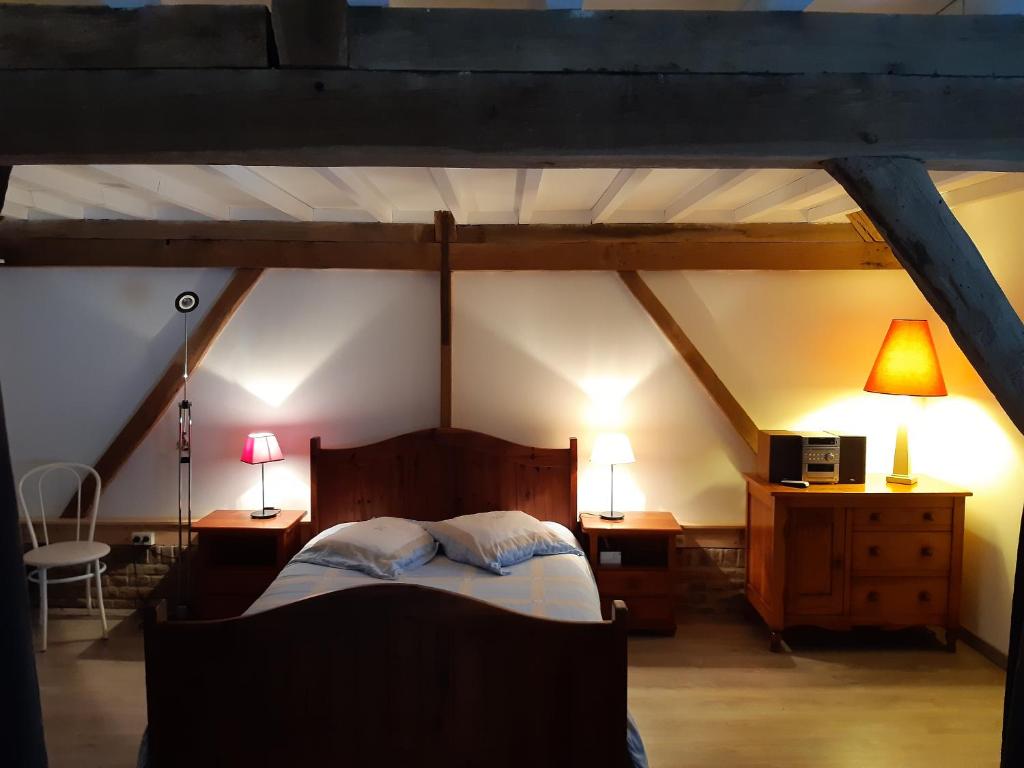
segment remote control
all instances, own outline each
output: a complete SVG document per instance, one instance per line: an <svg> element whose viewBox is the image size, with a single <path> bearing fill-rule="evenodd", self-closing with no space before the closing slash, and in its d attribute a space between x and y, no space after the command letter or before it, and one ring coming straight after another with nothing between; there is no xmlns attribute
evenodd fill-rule
<svg viewBox="0 0 1024 768"><path fill-rule="evenodd" d="M781 485L794 488L799 488L804 489L809 487L810 483L804 480L784 480L778 481Z"/></svg>

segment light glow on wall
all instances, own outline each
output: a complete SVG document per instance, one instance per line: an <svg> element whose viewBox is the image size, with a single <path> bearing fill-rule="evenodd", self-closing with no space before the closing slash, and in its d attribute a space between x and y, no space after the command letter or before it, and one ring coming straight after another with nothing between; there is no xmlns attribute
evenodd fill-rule
<svg viewBox="0 0 1024 768"><path fill-rule="evenodd" d="M579 386L589 398L589 404L584 415L584 424L599 431L622 430L629 422L629 412L626 406L626 400L637 384L637 380L623 377L599 377L584 379Z"/></svg>
<svg viewBox="0 0 1024 768"><path fill-rule="evenodd" d="M905 418L910 431L910 448L913 472L938 478L967 487L976 492L999 485L1014 462L1014 449L1005 428L996 421L990 411L973 399L956 395L933 399L899 397L858 392L832 401L795 419L791 429L832 431L867 435L867 471L871 473L887 473L891 467L897 425Z"/></svg>
<svg viewBox="0 0 1024 768"><path fill-rule="evenodd" d="M289 468L287 459L284 461L266 465L266 505L283 509L309 509L310 499L310 485ZM260 475L258 471L253 471L253 481L235 500L235 509L260 509L263 504L261 493Z"/></svg>

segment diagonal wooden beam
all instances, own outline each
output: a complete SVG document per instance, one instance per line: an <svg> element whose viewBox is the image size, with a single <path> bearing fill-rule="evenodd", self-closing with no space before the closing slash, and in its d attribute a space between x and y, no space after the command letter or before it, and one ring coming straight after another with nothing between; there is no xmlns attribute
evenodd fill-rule
<svg viewBox="0 0 1024 768"><path fill-rule="evenodd" d="M862 211L858 210L847 215L848 220L865 242L884 242L884 239L868 216Z"/></svg>
<svg viewBox="0 0 1024 768"><path fill-rule="evenodd" d="M176 353L152 389L94 465L104 487L108 487L119 471L173 402L181 388L184 351L183 346ZM236 270L226 286L190 336L188 346L188 368L191 373L197 369L213 344L263 273L263 269L244 268ZM75 514L75 501L73 497L61 516L68 517Z"/></svg>
<svg viewBox="0 0 1024 768"><path fill-rule="evenodd" d="M944 320L957 344L1019 430L1024 434L1024 324L990 271L980 252L942 199L922 164L909 158L835 158L824 165L868 215L938 315Z"/></svg>
<svg viewBox="0 0 1024 768"><path fill-rule="evenodd" d="M731 393L696 347L640 275L634 271L619 271L620 277L635 297L662 331L724 414L743 441L756 453L758 440L758 430L754 422Z"/></svg>
<svg viewBox="0 0 1024 768"><path fill-rule="evenodd" d="M451 317L451 286L452 274L450 256L450 242L455 229L454 219L450 211L436 211L435 216L435 238L440 247L440 316L441 320L440 333L440 427L452 427L452 340Z"/></svg>
<svg viewBox="0 0 1024 768"><path fill-rule="evenodd" d="M12 169L11 166L0 166L0 218L2 218L2 211L4 207Z"/></svg>

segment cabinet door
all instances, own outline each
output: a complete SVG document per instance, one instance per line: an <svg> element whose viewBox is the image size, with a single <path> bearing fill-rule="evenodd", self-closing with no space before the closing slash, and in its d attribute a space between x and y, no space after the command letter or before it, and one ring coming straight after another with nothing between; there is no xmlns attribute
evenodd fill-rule
<svg viewBox="0 0 1024 768"><path fill-rule="evenodd" d="M846 512L843 508L823 507L798 507L789 509L786 536L787 553L786 586L786 614L827 615L843 614L845 593L845 566Z"/></svg>

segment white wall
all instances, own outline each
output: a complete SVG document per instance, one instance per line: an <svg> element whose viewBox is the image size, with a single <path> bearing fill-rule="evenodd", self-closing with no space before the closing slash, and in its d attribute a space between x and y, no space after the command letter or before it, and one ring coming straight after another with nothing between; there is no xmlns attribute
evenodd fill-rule
<svg viewBox="0 0 1024 768"><path fill-rule="evenodd" d="M891 317L925 317L931 320L951 397L929 401L916 418L915 469L969 487L964 624L997 647L1006 649L1013 562L1024 490L1024 439L1014 429L907 276L901 272L765 273L652 273L644 276L760 427L845 429L869 434L869 470L884 471L890 466L896 398L866 394L861 389ZM571 435L580 438L580 509L593 511L607 506L608 473L588 461L593 436L602 429L624 430L633 440L638 462L616 471L617 507L672 510L684 523L743 523L743 472L753 468L753 456L614 273L461 273L454 277L454 424L531 444L561 447ZM264 275L189 384L195 408L195 512L259 505L259 471L237 460L246 432L264 428L278 433L287 460L267 467L268 504L308 509L308 439L319 433L327 445L355 445L438 424L438 305L436 276L400 273L275 271ZM59 456L93 463L180 344L180 318L170 305L178 291L195 287L208 307L228 277L224 271L4 269L0 274L0 366L16 472ZM105 492L104 516L172 518L176 515L175 411L173 407ZM958 212L1017 308L1024 308L1024 194L965 207Z"/></svg>
<svg viewBox="0 0 1024 768"><path fill-rule="evenodd" d="M193 406L194 513L199 517L216 508L260 506L259 469L238 461L246 433L266 429L277 433L286 459L267 466L268 505L309 509L308 438L320 434L326 445L356 445L436 424L439 393L437 276L417 273L276 271L265 273L188 383ZM35 324L30 334L4 332L1 350L3 384L16 475L38 462L60 458L93 463L148 390L181 343L181 317L172 308L173 296L187 288L198 289L202 308L211 303L228 277L226 272L184 273L155 270L47 270L7 269L0 275L0 322L6 330ZM105 517L177 517L177 408L173 405L105 491L100 514Z"/></svg>

